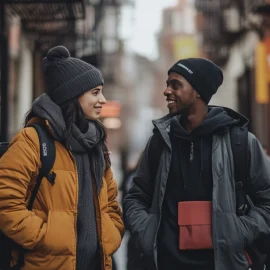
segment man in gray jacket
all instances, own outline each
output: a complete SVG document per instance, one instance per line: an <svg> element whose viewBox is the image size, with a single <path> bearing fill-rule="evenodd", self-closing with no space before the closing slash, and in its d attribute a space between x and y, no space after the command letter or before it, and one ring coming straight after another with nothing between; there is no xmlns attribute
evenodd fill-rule
<svg viewBox="0 0 270 270"><path fill-rule="evenodd" d="M134 178L134 183L124 201L124 213L126 221L132 234L137 237L138 245L148 269L173 270L247 270L251 263L249 255L245 250L260 237L270 234L270 170L267 158L262 149L261 145L253 134L248 133L248 177L245 189L254 204L245 215L240 216L236 215L236 198L233 157L230 140L230 130L234 127L247 125L248 121L245 117L227 108L208 106L209 101L223 81L223 74L219 67L209 60L198 58L181 59L168 70L167 86L164 92L168 104L169 114L161 119L153 121L154 127L154 133L146 147ZM156 156L151 146L153 142L156 147ZM158 155L159 164L155 161Z"/></svg>

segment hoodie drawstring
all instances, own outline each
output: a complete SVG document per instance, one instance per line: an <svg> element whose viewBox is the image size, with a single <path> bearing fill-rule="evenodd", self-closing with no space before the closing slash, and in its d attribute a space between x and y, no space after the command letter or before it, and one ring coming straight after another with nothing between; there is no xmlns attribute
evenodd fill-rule
<svg viewBox="0 0 270 270"><path fill-rule="evenodd" d="M194 144L195 143L191 142L190 147L190 163L193 161L194 157Z"/></svg>
<svg viewBox="0 0 270 270"><path fill-rule="evenodd" d="M200 177L202 180L203 169L204 165L203 167L204 162L203 153L203 138L201 138L201 145L200 149L201 159L201 164Z"/></svg>

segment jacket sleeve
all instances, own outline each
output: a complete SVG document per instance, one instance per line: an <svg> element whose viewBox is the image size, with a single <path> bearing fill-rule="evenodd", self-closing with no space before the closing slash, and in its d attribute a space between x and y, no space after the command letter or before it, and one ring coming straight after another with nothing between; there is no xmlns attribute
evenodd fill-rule
<svg viewBox="0 0 270 270"><path fill-rule="evenodd" d="M136 171L135 175L133 179L133 183L130 189L128 194L125 196L123 204L124 212L124 218L127 225L131 233L135 233L139 231L144 223L148 216L149 210L151 206L153 193L154 191L154 187L153 182L150 175L148 155L150 142L152 137L149 140L147 145L142 155Z"/></svg>
<svg viewBox="0 0 270 270"><path fill-rule="evenodd" d="M27 197L29 194L29 187L32 179L35 180L41 165L40 158L39 140L36 131L32 128L26 128L21 131L11 142L8 150L0 160L0 230L10 238L20 245L27 249L31 249L35 247L45 235L47 225L40 217L36 216L34 212L28 210L26 205Z"/></svg>
<svg viewBox="0 0 270 270"><path fill-rule="evenodd" d="M117 184L113 176L113 174L111 168L109 168L106 172L105 177L107 181L108 201L108 213L115 226L119 231L119 232L122 238L123 237L124 231L124 226L122 218L122 212L118 202L116 198L118 193Z"/></svg>
<svg viewBox="0 0 270 270"><path fill-rule="evenodd" d="M247 189L248 193L252 200L253 204L250 211L245 215L239 217L240 220L243 226L241 226L246 245L248 246L258 239L258 237L268 235L270 232L270 163L261 146L259 142L253 134L249 133L249 137L248 141L249 147L249 176L247 185Z"/></svg>

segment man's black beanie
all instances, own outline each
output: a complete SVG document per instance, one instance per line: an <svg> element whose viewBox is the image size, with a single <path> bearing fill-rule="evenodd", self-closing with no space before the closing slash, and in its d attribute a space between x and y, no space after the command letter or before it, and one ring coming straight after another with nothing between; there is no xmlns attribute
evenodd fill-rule
<svg viewBox="0 0 270 270"><path fill-rule="evenodd" d="M186 59L182 59L177 62L168 70L168 74L172 72L175 72L183 76L192 86L200 95L204 101L208 104L211 98L217 91L218 87L222 84L223 80L223 73L219 67L209 60L200 58L188 58Z"/></svg>

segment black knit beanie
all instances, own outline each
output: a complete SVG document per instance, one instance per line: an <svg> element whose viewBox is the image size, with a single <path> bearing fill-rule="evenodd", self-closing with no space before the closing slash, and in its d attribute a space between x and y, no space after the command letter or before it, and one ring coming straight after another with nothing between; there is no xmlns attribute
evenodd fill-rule
<svg viewBox="0 0 270 270"><path fill-rule="evenodd" d="M218 87L222 84L223 80L223 73L219 67L209 60L200 58L189 58L180 60L176 63L168 70L168 74L172 72L175 72L183 76L192 86L200 95L204 101L208 104L211 98L217 91Z"/></svg>
<svg viewBox="0 0 270 270"><path fill-rule="evenodd" d="M56 104L60 105L71 99L84 93L91 89L92 89L99 85L103 85L104 81L101 72L96 68L92 65L85 62L79 59L71 57L69 52L67 48L63 46L56 46L48 51L46 56L42 62L42 66L45 76L45 81L47 85L48 90L48 94L51 98Z"/></svg>

